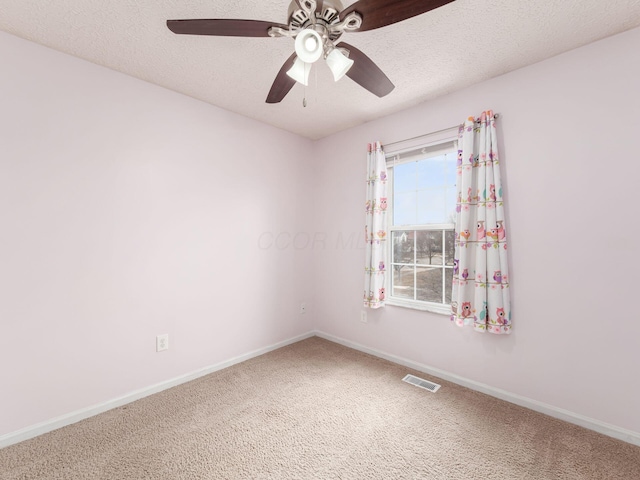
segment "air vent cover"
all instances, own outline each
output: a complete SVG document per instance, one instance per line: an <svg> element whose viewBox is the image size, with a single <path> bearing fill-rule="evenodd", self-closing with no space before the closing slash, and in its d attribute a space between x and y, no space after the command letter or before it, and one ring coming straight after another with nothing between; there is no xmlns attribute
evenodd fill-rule
<svg viewBox="0 0 640 480"><path fill-rule="evenodd" d="M427 390L434 393L441 387L441 385L428 381L410 374L407 374L402 380L413 385Z"/></svg>

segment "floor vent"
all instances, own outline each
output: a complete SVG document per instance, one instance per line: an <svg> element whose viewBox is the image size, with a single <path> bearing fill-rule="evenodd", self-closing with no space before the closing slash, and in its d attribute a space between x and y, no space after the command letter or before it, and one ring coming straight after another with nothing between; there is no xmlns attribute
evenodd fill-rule
<svg viewBox="0 0 640 480"><path fill-rule="evenodd" d="M413 385L427 390L434 393L441 387L441 385L425 380L410 374L407 374L402 380Z"/></svg>

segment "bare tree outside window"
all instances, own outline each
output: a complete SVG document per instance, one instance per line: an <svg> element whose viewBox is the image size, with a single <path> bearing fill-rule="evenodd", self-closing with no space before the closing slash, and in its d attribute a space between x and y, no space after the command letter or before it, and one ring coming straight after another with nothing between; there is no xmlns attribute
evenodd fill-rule
<svg viewBox="0 0 640 480"><path fill-rule="evenodd" d="M392 275L390 281L390 300L397 299L404 301L428 304L447 305L451 300L451 286L453 278L455 243L455 235L453 229L453 221L455 217L455 185L456 153L451 143L450 150L443 152L441 148L437 155L426 153L422 156L411 155L412 161L391 165L392 198L391 203L393 223L391 227L391 259Z"/></svg>

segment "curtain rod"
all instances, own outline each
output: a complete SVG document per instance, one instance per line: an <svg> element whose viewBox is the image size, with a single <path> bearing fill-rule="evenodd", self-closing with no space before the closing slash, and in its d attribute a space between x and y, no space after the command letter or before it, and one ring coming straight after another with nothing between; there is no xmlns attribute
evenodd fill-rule
<svg viewBox="0 0 640 480"><path fill-rule="evenodd" d="M391 146L397 144L406 142L433 135L447 131L455 128L459 128L461 124L457 125L450 127L446 128L413 137L394 142L388 143L383 144L383 147ZM495 119L499 118L499 114L497 113L492 117Z"/></svg>

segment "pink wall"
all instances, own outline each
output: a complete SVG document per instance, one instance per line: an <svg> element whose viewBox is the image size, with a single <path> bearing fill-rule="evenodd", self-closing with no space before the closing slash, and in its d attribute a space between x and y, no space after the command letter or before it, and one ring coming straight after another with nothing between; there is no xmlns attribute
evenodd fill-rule
<svg viewBox="0 0 640 480"><path fill-rule="evenodd" d="M310 301L311 291L302 280L308 275L308 253L301 249L272 247L259 241L264 232L294 232L301 229L311 204L308 152L313 143L302 138L0 32L0 265L0 435L117 397L310 331L313 317L298 315L300 301ZM155 353L155 335L170 333L170 351Z"/></svg>
<svg viewBox="0 0 640 480"><path fill-rule="evenodd" d="M640 127L640 100L636 87L640 64L634 46L640 44L640 28L314 143L228 112L22 40L0 33L0 224L0 436L307 332L312 328L639 433L640 386L637 381L639 321L629 297L640 262L633 255L637 213L632 212L640 169L632 144ZM392 307L369 313L369 324L360 323L363 246L361 236L365 143L375 139L391 142L452 126L488 107L499 112L510 237L515 332L506 339L457 329L443 316ZM170 333L171 350L155 354L155 335ZM307 316L297 314L301 300L308 303ZM300 231L296 246L287 242Z"/></svg>
<svg viewBox="0 0 640 480"><path fill-rule="evenodd" d="M490 107L501 114L499 122L509 221L514 332L510 337L484 335L454 327L445 316L392 307L369 312L369 324L360 323L363 254L362 245L332 246L316 251L316 314L318 330L373 348L635 432L640 432L638 365L640 361L640 319L633 302L640 263L637 256L638 219L637 200L640 167L637 144L640 131L640 98L638 94L640 29L635 29L365 125L325 138L315 144L317 187L315 193L318 228L330 238L359 234L363 219L365 145L372 140L392 142L456 125L467 117Z"/></svg>

